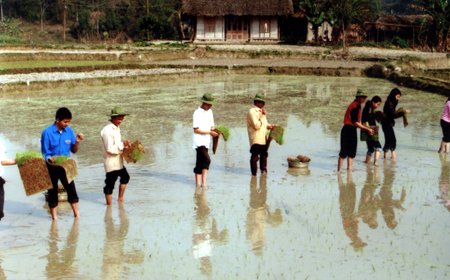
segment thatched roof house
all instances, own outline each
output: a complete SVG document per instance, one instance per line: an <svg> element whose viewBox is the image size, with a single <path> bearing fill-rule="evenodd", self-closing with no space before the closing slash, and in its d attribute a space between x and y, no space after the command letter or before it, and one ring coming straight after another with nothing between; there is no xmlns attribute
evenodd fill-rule
<svg viewBox="0 0 450 280"><path fill-rule="evenodd" d="M291 15L293 12L293 7L292 0L193 0L182 0L182 13L196 18L195 35L195 40L210 41L249 40L278 41L280 38L278 21L278 17Z"/></svg>
<svg viewBox="0 0 450 280"><path fill-rule="evenodd" d="M420 26L425 18L425 26L431 24L433 20L431 16L427 15L381 15L375 20L375 25L380 29L386 31L392 31L407 27ZM367 23L366 26L370 26L370 23Z"/></svg>

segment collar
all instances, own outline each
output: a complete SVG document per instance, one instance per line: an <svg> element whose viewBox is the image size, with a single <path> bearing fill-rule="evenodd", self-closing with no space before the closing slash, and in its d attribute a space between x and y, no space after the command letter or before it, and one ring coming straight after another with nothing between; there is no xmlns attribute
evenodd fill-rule
<svg viewBox="0 0 450 280"><path fill-rule="evenodd" d="M108 122L108 126L109 125L115 130L119 129L118 128L115 124L110 121L112 120L109 120Z"/></svg>
<svg viewBox="0 0 450 280"><path fill-rule="evenodd" d="M53 129L52 127L53 132L56 132L61 133L66 132L66 128L65 128L60 131L59 130L56 125L56 121L53 125Z"/></svg>
<svg viewBox="0 0 450 280"><path fill-rule="evenodd" d="M199 106L199 108L202 112L203 113L210 111L211 109L207 111L204 109L200 107L202 106Z"/></svg>
<svg viewBox="0 0 450 280"><path fill-rule="evenodd" d="M261 111L262 111L262 108L260 108L255 105L253 105L254 109Z"/></svg>

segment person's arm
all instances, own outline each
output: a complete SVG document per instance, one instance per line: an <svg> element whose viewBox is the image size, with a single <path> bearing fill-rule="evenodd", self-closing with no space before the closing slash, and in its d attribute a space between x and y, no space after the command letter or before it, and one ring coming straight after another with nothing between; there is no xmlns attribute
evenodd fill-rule
<svg viewBox="0 0 450 280"><path fill-rule="evenodd" d="M248 113L248 118L250 122L250 123L255 130L259 130L263 124L263 119L266 118L266 115L261 112L260 114L258 111L256 111L252 110L252 111Z"/></svg>
<svg viewBox="0 0 450 280"><path fill-rule="evenodd" d="M370 106L366 105L363 110L362 113L361 121L362 123L363 124L368 126L369 124L369 122L370 108L371 110Z"/></svg>
<svg viewBox="0 0 450 280"><path fill-rule="evenodd" d="M44 158L46 162L48 158L51 157L50 140L48 134L44 131L41 136L41 152L44 157Z"/></svg>
<svg viewBox="0 0 450 280"><path fill-rule="evenodd" d="M76 153L77 152L79 147L79 143L84 139L84 135L81 133L80 133L76 136L75 143L71 148L72 153Z"/></svg>
<svg viewBox="0 0 450 280"><path fill-rule="evenodd" d="M113 131L105 131L102 135L102 141L104 146L107 153L113 155L118 155L122 153L127 143L125 143L127 140L123 142L119 143L115 143L114 139L114 135Z"/></svg>
<svg viewBox="0 0 450 280"><path fill-rule="evenodd" d="M14 159L3 159L5 160L1 161L1 163L3 166L10 165L14 165L16 164L16 160Z"/></svg>
<svg viewBox="0 0 450 280"><path fill-rule="evenodd" d="M194 128L194 133L204 135L210 135L214 137L218 136L218 133L214 131L207 131L201 130L201 129L197 127L198 128ZM211 128L214 129L214 127Z"/></svg>
<svg viewBox="0 0 450 280"><path fill-rule="evenodd" d="M359 112L360 112L358 108L353 108L350 113L351 117L351 120L354 126L362 130L368 131L369 135L373 135L374 133L375 132L371 129L362 125L359 121L358 118Z"/></svg>

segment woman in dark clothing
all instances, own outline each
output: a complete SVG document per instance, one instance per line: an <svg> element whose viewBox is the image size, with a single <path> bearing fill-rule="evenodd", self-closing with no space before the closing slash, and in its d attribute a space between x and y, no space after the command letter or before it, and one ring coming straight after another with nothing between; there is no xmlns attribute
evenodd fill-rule
<svg viewBox="0 0 450 280"><path fill-rule="evenodd" d="M376 126L375 113L374 111L380 106L382 101L379 96L374 96L371 101L367 101L362 113L362 124L366 126ZM371 158L373 153L375 153L374 161L374 165L378 165L378 161L381 151L381 145L378 140L374 141L374 140L370 138L366 141L367 143L368 151L366 157L365 164L370 164ZM365 133L362 130L361 133Z"/></svg>
<svg viewBox="0 0 450 280"><path fill-rule="evenodd" d="M393 128L395 125L395 121L394 119L402 117L406 114L410 113L410 110L404 110L401 112L396 112L396 108L398 101L401 97L401 93L398 88L394 88L390 93L387 99L383 109L385 116L384 120L381 122L383 131L385 136L385 144L383 148L384 154L384 158L387 158L388 153L389 149L391 151L392 159L396 158L395 152L396 146L396 139L395 134Z"/></svg>

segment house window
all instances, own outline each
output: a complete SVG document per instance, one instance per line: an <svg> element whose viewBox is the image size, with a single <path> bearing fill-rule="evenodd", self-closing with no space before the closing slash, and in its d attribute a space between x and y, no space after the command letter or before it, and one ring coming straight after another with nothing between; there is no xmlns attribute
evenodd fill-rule
<svg viewBox="0 0 450 280"><path fill-rule="evenodd" d="M270 37L270 18L266 17L261 17L260 20L260 37L264 37L265 38Z"/></svg>

